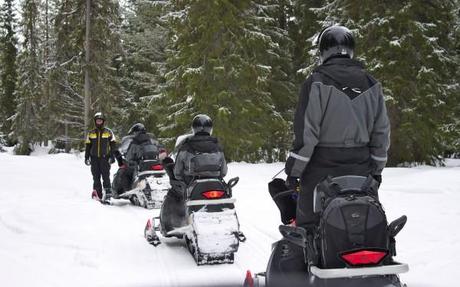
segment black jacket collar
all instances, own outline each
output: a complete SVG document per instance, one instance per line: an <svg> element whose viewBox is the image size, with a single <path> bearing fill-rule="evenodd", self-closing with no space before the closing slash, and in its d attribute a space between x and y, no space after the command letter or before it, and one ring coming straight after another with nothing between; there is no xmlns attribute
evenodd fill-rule
<svg viewBox="0 0 460 287"><path fill-rule="evenodd" d="M351 59L346 56L337 55L327 59L322 65L317 68L319 68L323 66L340 65L349 66L357 66L361 68L364 68L363 64L357 60Z"/></svg>

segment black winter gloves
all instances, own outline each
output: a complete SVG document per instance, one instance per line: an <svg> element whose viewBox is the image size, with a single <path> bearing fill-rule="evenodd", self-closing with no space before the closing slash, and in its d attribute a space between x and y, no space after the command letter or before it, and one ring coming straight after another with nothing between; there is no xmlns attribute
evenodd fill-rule
<svg viewBox="0 0 460 287"><path fill-rule="evenodd" d="M379 186L382 182L382 176L380 175L374 175L376 174L372 175L375 180L379 183Z"/></svg>
<svg viewBox="0 0 460 287"><path fill-rule="evenodd" d="M280 211L281 220L284 224L288 224L295 220L296 216L296 211L297 203L293 195L296 194L290 190L288 190L285 181L279 178L276 178L268 184L269 193Z"/></svg>
<svg viewBox="0 0 460 287"><path fill-rule="evenodd" d="M295 160L293 157L289 156L286 162L285 167L285 172L288 176L288 178L291 174L293 166L294 166Z"/></svg>

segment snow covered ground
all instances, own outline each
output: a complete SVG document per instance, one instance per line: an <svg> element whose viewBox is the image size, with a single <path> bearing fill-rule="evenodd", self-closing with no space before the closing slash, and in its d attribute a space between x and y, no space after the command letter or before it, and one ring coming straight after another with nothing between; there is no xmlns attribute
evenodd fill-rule
<svg viewBox="0 0 460 287"><path fill-rule="evenodd" d="M156 248L146 243L143 237L143 230L147 220L154 212L130 205L104 206L90 199L91 177L89 168L84 165L81 157L69 154L48 155L39 153L29 157L0 153L0 286L67 286L165 286L241 284L246 270L264 271L269 256L271 244L280 238L276 228L280 222L279 214L266 189L266 185L273 175L282 168L282 164L258 164L230 163L228 178L239 175L240 181L234 191L241 228L248 238L246 243L241 244L233 265L197 266L182 241L175 239L163 240L163 244ZM460 266L457 254L460 250L460 161L450 160L447 167L388 168L384 172L384 181L380 193L389 221L403 214L408 215L409 220L404 230L398 236L398 260L410 264L411 271L401 278L411 287L444 287L458 286L456 272Z"/></svg>

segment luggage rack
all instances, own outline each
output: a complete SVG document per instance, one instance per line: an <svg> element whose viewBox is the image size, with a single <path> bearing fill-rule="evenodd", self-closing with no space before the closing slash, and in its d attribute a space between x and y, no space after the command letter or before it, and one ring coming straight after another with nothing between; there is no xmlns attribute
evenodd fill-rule
<svg viewBox="0 0 460 287"><path fill-rule="evenodd" d="M389 275L405 273L409 271L409 267L408 264L395 262L394 264L374 267L347 268L326 269L322 269L316 266L310 266L310 272L314 275L323 279L339 278L354 277L369 276L382 275Z"/></svg>

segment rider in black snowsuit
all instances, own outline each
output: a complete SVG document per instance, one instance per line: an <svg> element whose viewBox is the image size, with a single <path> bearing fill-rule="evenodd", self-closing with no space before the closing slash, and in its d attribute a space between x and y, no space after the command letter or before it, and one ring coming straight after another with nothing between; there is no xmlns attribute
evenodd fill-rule
<svg viewBox="0 0 460 287"><path fill-rule="evenodd" d="M93 188L97 193L97 195L100 200L105 200L111 198L110 169L110 165L117 159L119 165L122 165L121 157L116 147L116 140L112 131L104 126L105 122L103 115L99 112L94 115L94 120L96 128L88 132L86 140L85 159L85 164L90 165L93 178ZM103 186L105 193L102 193L101 176L103 180Z"/></svg>
<svg viewBox="0 0 460 287"><path fill-rule="evenodd" d="M381 183L381 173L387 160L387 152L389 145L390 125L385 105L381 84L365 71L361 63L353 59L354 41L352 34L347 28L340 26L333 26L324 30L319 38L319 45L321 65L315 69L302 86L294 121L294 127L295 137L292 150L286 163L287 185L294 187L300 177L300 194L298 200L296 220L298 226L305 226L318 223L319 218L313 211L313 190L320 180L326 176L357 175L367 176L372 175Z"/></svg>
<svg viewBox="0 0 460 287"><path fill-rule="evenodd" d="M192 125L193 135L185 138L177 147L178 152L176 158L175 164L171 164L165 166L172 181L180 181L188 185L196 178L224 178L227 172L227 166L222 149L218 142L217 138L211 136L212 130L212 119L206 115L197 115L193 120ZM175 184L172 184L173 188L167 193L162 209L162 214L168 215L162 219L163 226L168 232L175 227L179 227L185 224L184 194L174 189ZM200 158L200 162L195 162L194 158L198 154L206 154Z"/></svg>
<svg viewBox="0 0 460 287"><path fill-rule="evenodd" d="M123 137L120 149L125 158L124 164L120 168L116 174L114 179L113 190L115 197L124 192L130 190L134 179L134 172L136 167L142 159L162 159L165 155L166 151L162 145L156 140L155 140L151 134L147 133L145 126L141 123L137 123L132 126L128 132L128 136Z"/></svg>
<svg viewBox="0 0 460 287"><path fill-rule="evenodd" d="M355 43L351 32L343 26L333 26L323 30L318 39L321 65L315 69L302 85L294 120L294 129L295 137L292 149L286 163L285 170L287 175L286 184L289 189L298 190L300 178L300 191L297 201L296 213L288 212L291 217L295 214L295 218L287 218L282 214L283 221L295 220L294 224L303 227L311 234L319 222L319 216L313 212L313 192L316 185L326 176L358 175L367 176L371 175L381 183L381 173L386 163L389 144L390 125L386 110L381 84L366 72L361 63L353 59L353 55ZM270 265L271 274L279 274L271 278L271 286L283 286L292 282L303 282L307 268L305 262L304 251L301 247L282 239L273 251L275 260ZM288 201L287 206L282 206L280 210L295 206Z"/></svg>

